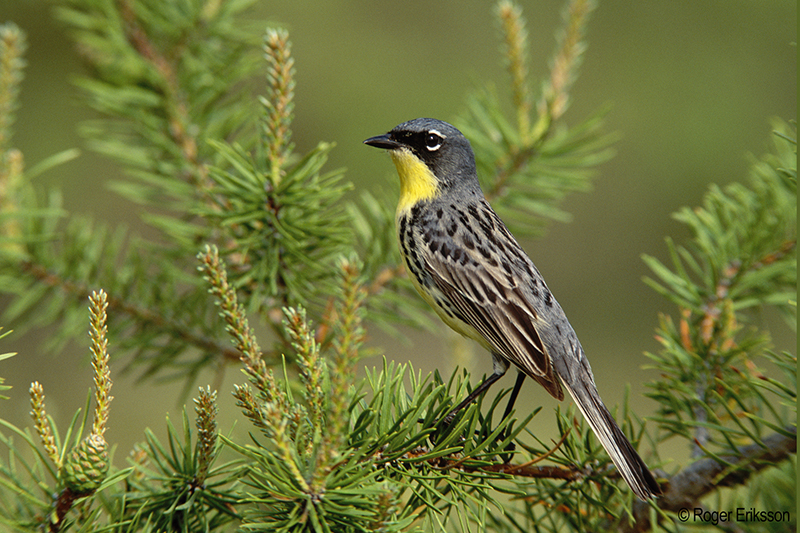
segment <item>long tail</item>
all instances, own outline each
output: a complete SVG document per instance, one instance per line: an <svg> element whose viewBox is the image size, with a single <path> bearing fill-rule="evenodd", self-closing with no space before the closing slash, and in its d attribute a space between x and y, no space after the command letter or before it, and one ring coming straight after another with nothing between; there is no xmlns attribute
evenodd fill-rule
<svg viewBox="0 0 800 533"><path fill-rule="evenodd" d="M605 406L594 384L588 376L583 376L572 384L562 381L602 445L616 466L622 477L638 497L645 501L661 494L661 490L648 468L623 433Z"/></svg>

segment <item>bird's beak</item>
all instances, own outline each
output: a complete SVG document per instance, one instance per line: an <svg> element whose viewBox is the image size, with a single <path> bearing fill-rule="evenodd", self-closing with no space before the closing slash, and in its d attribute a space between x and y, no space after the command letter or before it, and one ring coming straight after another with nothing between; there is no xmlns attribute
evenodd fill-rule
<svg viewBox="0 0 800 533"><path fill-rule="evenodd" d="M391 139L388 133L387 134L376 136L366 139L363 143L371 146L383 149L391 150L400 148L403 145Z"/></svg>

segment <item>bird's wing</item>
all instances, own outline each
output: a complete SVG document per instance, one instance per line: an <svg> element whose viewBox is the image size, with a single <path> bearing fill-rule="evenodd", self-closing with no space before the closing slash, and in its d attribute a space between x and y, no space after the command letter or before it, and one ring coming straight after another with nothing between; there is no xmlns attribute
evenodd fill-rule
<svg viewBox="0 0 800 533"><path fill-rule="evenodd" d="M537 330L543 321L520 286L524 282L540 284L546 291L543 282L534 279L536 269L523 267L519 261L530 261L496 215L492 214L503 229L495 227L491 233L495 243L474 232L472 246L466 245L461 234L457 234L435 253L425 253L428 272L437 287L460 314L459 318L474 328L492 347L497 354L505 358L541 384L556 398L563 399L563 394L545 345Z"/></svg>

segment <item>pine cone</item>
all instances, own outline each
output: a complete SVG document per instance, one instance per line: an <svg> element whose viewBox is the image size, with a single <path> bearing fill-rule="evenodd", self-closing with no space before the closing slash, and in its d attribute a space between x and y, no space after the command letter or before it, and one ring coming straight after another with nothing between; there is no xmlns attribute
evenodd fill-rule
<svg viewBox="0 0 800 533"><path fill-rule="evenodd" d="M76 495L86 495L95 491L105 479L109 468L109 461L106 442L102 436L93 434L85 439L75 448L71 452L63 467L63 478L66 486Z"/></svg>

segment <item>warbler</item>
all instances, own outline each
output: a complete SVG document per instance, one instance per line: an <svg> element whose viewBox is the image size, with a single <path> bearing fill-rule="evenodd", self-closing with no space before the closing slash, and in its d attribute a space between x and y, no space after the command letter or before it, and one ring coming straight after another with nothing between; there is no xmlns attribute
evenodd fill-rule
<svg viewBox="0 0 800 533"><path fill-rule="evenodd" d="M396 212L396 226L400 249L411 280L422 297L446 324L459 333L476 341L492 354L493 372L444 418L447 423L502 376L512 364L518 369L518 376L506 410L508 415L526 375L536 381L558 400L564 399L563 387L569 392L623 478L640 499L647 500L662 493L657 482L608 411L597 390L590 365L574 330L537 269L487 201L480 187L471 145L461 132L446 122L429 118L419 118L400 124L385 134L365 139L365 144L389 151L400 178L400 197Z"/></svg>

